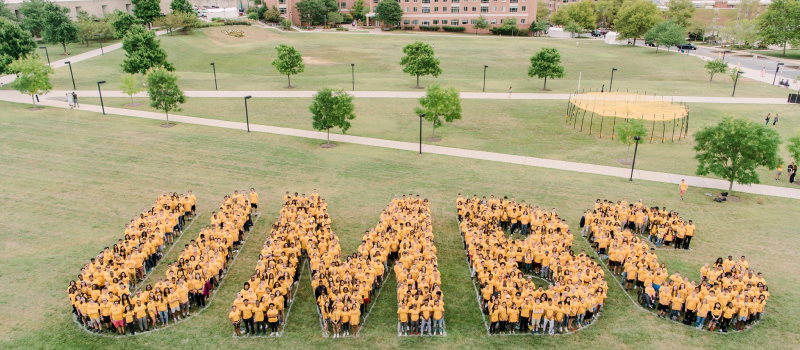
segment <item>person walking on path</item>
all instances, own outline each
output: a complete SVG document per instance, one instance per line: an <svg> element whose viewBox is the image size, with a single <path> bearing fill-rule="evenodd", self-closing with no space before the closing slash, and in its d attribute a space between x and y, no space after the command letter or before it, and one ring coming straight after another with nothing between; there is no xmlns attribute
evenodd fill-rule
<svg viewBox="0 0 800 350"><path fill-rule="evenodd" d="M768 113L767 117L765 119L766 123L765 121L765 125L768 125L770 120L771 114L772 113Z"/></svg>
<svg viewBox="0 0 800 350"><path fill-rule="evenodd" d="M776 170L775 182L776 181L780 181L780 178L782 171L783 164L779 164Z"/></svg>
<svg viewBox="0 0 800 350"><path fill-rule="evenodd" d="M509 93L508 98L511 98L512 90L512 86L510 86L508 92Z"/></svg>
<svg viewBox="0 0 800 350"><path fill-rule="evenodd" d="M761 73L761 77L764 77L766 73L766 67L763 67Z"/></svg>
<svg viewBox="0 0 800 350"><path fill-rule="evenodd" d="M795 176L797 172L797 167L795 164L795 162L792 162L787 168L789 178L789 182L792 183L794 183Z"/></svg>
<svg viewBox="0 0 800 350"><path fill-rule="evenodd" d="M74 92L71 93L73 102L75 108L79 108L78 98L76 93Z"/></svg>
<svg viewBox="0 0 800 350"><path fill-rule="evenodd" d="M70 109L73 109L74 105L74 102L72 93L68 93L66 94L68 102Z"/></svg>
<svg viewBox="0 0 800 350"><path fill-rule="evenodd" d="M680 187L680 191L681 201L683 201L685 192L688 190L688 184L685 183L685 179L682 179L681 182Z"/></svg>
<svg viewBox="0 0 800 350"><path fill-rule="evenodd" d="M778 122L778 115L776 112L776 116L773 118L773 122L772 126L773 128L775 127L777 122Z"/></svg>

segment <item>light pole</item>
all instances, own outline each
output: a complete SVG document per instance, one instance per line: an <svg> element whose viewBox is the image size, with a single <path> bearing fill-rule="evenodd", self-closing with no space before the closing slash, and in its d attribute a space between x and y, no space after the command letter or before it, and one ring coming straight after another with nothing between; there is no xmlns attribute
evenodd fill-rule
<svg viewBox="0 0 800 350"><path fill-rule="evenodd" d="M633 137L635 141L636 142L634 155L632 163L631 171L631 175L629 181L632 181L633 171L634 173L635 161L638 149L638 143L640 139L640 137L641 136L637 135Z"/></svg>
<svg viewBox="0 0 800 350"><path fill-rule="evenodd" d="M101 89L100 85L106 83L106 81L98 81L97 83L98 89L101 105L102 111L104 115L106 114L104 110L104 106L103 102Z"/></svg>
<svg viewBox="0 0 800 350"><path fill-rule="evenodd" d="M733 89L732 96L733 97L735 93L737 82L738 84L738 78L742 73L742 71L737 71Z"/></svg>
<svg viewBox="0 0 800 350"><path fill-rule="evenodd" d="M724 62L725 58L725 54L729 52L733 52L730 50L724 50L722 53L722 59Z"/></svg>
<svg viewBox="0 0 800 350"><path fill-rule="evenodd" d="M39 47L39 49L43 49L45 50L48 63L49 66L50 64L49 53L47 47L43 46L41 47Z"/></svg>
<svg viewBox="0 0 800 350"><path fill-rule="evenodd" d="M352 90L355 91L354 84L354 63L351 63L351 67L352 81Z"/></svg>
<svg viewBox="0 0 800 350"><path fill-rule="evenodd" d="M249 127L249 116L247 104L247 100L251 98L253 96L249 95L244 97L245 108L246 114L246 118L247 130L248 134L250 132Z"/></svg>
<svg viewBox="0 0 800 350"><path fill-rule="evenodd" d="M781 66L785 65L783 64L785 63L781 62L777 64L776 69L775 76L772 84L774 87L776 79Z"/></svg>
<svg viewBox="0 0 800 350"><path fill-rule="evenodd" d="M73 72L71 65L71 61L66 61L65 63L69 65L71 77L73 86L73 90L75 90L76 89L75 84Z"/></svg>
<svg viewBox="0 0 800 350"><path fill-rule="evenodd" d="M100 43L101 55L104 55L104 52L102 42L102 38L100 34L94 34L95 37L98 37Z"/></svg>
<svg viewBox="0 0 800 350"><path fill-rule="evenodd" d="M484 75L483 88L483 92L485 92L486 75L486 70L487 72L488 65L484 65Z"/></svg>
<svg viewBox="0 0 800 350"><path fill-rule="evenodd" d="M422 125L425 114L423 113L419 115L420 119L420 130L419 145L420 147L419 154L422 154Z"/></svg>
<svg viewBox="0 0 800 350"><path fill-rule="evenodd" d="M216 63L212 62L210 64L212 67L214 74L215 90L218 90L217 80L215 68L215 64Z"/></svg>
<svg viewBox="0 0 800 350"><path fill-rule="evenodd" d="M613 80L614 72L618 70L616 68L612 68L611 78L609 86L609 92L613 91L612 90Z"/></svg>

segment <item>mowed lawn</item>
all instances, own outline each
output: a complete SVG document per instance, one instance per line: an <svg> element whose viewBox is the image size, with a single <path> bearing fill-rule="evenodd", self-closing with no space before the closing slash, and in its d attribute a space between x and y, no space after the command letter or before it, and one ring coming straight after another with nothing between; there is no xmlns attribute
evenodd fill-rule
<svg viewBox="0 0 800 350"><path fill-rule="evenodd" d="M262 28L236 26L245 32L243 39L222 34L226 28L206 28L189 34L162 35L160 39L180 77L180 85L186 90L214 90L214 77L210 62L216 62L219 90L281 90L288 84L287 77L277 72L271 63L276 56L275 47L281 44L292 45L302 53L306 67L304 72L291 77L292 85L301 90L317 90L325 87L351 89L354 65L356 90L411 91L416 84L414 77L402 72L399 64L404 46L418 40L435 45L436 57L440 59L443 72L438 78L429 76L419 79L422 86L438 83L454 85L462 91L480 92L483 88L484 65L488 66L486 77L486 92L507 92L510 85L517 92L540 92L544 79L528 78L529 58L543 47L555 47L560 51L567 74L563 79L549 79L546 86L555 93L572 93L580 86L584 90L609 88L611 68L618 68L614 76L614 89L660 95L729 96L734 82L728 77L720 74L710 83L701 59L672 52L656 52L648 48L606 44L601 40L581 40L578 47L573 40L543 38L393 34L379 35L332 33L282 33ZM97 89L96 81L108 81L103 89L118 89L124 49L72 65L78 90ZM737 88L737 96L764 97L785 97L787 91L742 77ZM69 69L57 69L53 79L54 89L71 89Z"/></svg>
<svg viewBox="0 0 800 350"><path fill-rule="evenodd" d="M613 119L586 115L581 133L580 118L574 125L565 123L566 101L518 100L482 100L462 99L463 118L437 129L435 134L443 139L436 145L609 166L626 167L617 160L633 158L633 148L611 138L615 123ZM696 171L693 133L706 125L716 124L725 117L739 117L763 124L767 112L781 116L775 128L784 142L779 153L787 164L792 160L785 144L789 138L798 134L797 105L716 104L690 103L689 138L678 138L680 125L674 126L676 140L672 141L673 127L671 123L647 122L648 137L640 144L636 162L637 169L689 175ZM412 110L418 103L416 99L393 99L355 98L356 116L347 134L416 143L419 138L419 119ZM309 98L255 98L248 101L250 123L313 130L308 107L313 100ZM190 98L179 114L207 118L241 122L245 121L244 105L241 98ZM108 106L153 111L147 98L135 98L141 105L137 107L125 107L132 100L124 98L107 98L103 100ZM763 184L796 187L788 183L785 172L781 182L774 181L774 169L760 168L758 172ZM432 134L431 123L423 123L423 134L426 138ZM99 104L99 99L87 98L84 103ZM648 142L651 134L654 139L653 143ZM332 129L332 133L341 133L336 129ZM590 125L594 132L589 136ZM665 134L665 143L660 141Z"/></svg>
<svg viewBox="0 0 800 350"><path fill-rule="evenodd" d="M0 257L0 349L249 349L257 347L296 349L412 348L465 349L557 348L664 349L797 348L800 344L800 300L796 253L800 247L792 221L796 216L797 200L741 194L741 203L711 203L701 189L691 189L685 201L678 201L677 186L480 161L346 144L325 151L319 147L320 141L189 125L163 129L157 121L50 108L29 112L28 106L0 102L0 177L0 228L3 253ZM748 332L725 335L702 333L639 310L611 280L608 301L599 321L584 331L565 336L487 336L470 281L454 213L456 193L513 196L548 208L555 207L575 228L581 213L598 198L637 200L675 210L699 225L692 251L659 251L659 257L671 268L696 279L702 264L727 255L746 255L753 268L764 273L772 293L763 322ZM375 224L381 211L394 195L414 193L430 199L446 304L447 338L397 338L394 278L390 277L358 339L322 339L307 276L303 276L284 336L278 339L234 339L227 315L232 299L252 270L271 223L276 220L282 194L287 190L309 193L316 188L328 201L335 231L340 235L344 252L354 251L364 232ZM120 340L85 334L72 321L65 287L89 258L121 237L124 225L164 191L195 191L201 216L191 231L175 243L183 246L204 225L224 194L254 186L261 194L261 219L210 307L199 316L166 330ZM578 238L574 249L579 251L588 247ZM163 260L171 263L177 250Z"/></svg>

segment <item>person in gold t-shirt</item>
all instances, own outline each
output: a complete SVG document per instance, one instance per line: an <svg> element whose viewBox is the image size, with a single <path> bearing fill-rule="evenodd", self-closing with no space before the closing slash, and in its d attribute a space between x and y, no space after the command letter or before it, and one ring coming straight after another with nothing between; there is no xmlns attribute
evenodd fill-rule
<svg viewBox="0 0 800 350"><path fill-rule="evenodd" d="M237 336L241 336L240 325L241 327L241 312L237 309L236 305L232 306L232 310L229 314L228 316L231 321L233 326L234 326L235 335Z"/></svg>

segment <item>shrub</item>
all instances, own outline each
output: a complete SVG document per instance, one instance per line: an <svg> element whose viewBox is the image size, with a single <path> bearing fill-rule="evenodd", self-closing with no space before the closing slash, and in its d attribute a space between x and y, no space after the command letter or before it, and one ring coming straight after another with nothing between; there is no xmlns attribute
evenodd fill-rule
<svg viewBox="0 0 800 350"><path fill-rule="evenodd" d="M245 21L241 20L231 20L233 21L228 21L224 22L224 25L242 25L249 26L251 25L250 22Z"/></svg>
<svg viewBox="0 0 800 350"><path fill-rule="evenodd" d="M349 31L349 28L345 28L340 27L336 28L336 31Z"/></svg>
<svg viewBox="0 0 800 350"><path fill-rule="evenodd" d="M416 28L413 26L403 26L403 29L406 30L413 30Z"/></svg>
<svg viewBox="0 0 800 350"><path fill-rule="evenodd" d="M441 28L438 26L424 26L420 25L419 28L420 30L429 31L437 31Z"/></svg>
<svg viewBox="0 0 800 350"><path fill-rule="evenodd" d="M460 26L442 26L442 29L447 32L464 32L466 29L466 27Z"/></svg>

